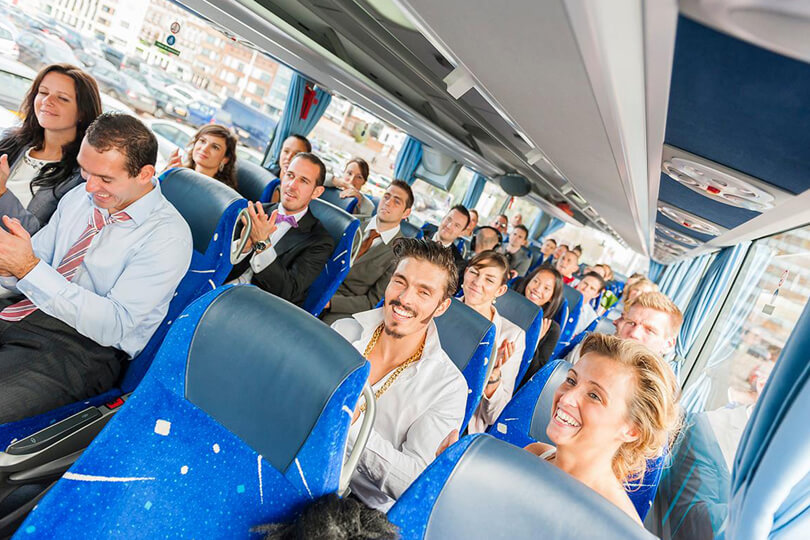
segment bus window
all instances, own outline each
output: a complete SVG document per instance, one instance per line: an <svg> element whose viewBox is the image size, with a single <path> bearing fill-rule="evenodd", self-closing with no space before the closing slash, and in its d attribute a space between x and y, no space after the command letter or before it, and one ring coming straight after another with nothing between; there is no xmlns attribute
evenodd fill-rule
<svg viewBox="0 0 810 540"><path fill-rule="evenodd" d="M510 227L512 223L512 219L516 214L520 214L522 218L522 224L528 228L530 228L535 219L540 213L541 209L529 200L515 197L507 210L507 213L510 219Z"/></svg>
<svg viewBox="0 0 810 540"><path fill-rule="evenodd" d="M500 214L509 199L509 195L504 192L498 185L493 182L487 182L484 187L482 194L475 208L479 214L479 223L482 225L489 225L495 217Z"/></svg>
<svg viewBox="0 0 810 540"><path fill-rule="evenodd" d="M726 517L733 460L741 437L753 408L810 295L810 226L756 241L752 246L690 375L685 386L682 402L688 413L682 438L674 449L672 465L664 472L656 502L662 536L674 539L711 538L718 533Z"/></svg>

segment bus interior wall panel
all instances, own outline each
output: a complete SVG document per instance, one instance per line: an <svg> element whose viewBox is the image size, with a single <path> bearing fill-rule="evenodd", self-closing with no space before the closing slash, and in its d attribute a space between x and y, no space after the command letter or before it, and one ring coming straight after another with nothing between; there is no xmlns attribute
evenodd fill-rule
<svg viewBox="0 0 810 540"><path fill-rule="evenodd" d="M731 206L705 197L678 183L662 172L660 183L659 200L688 211L713 223L731 229L759 215L759 212Z"/></svg>

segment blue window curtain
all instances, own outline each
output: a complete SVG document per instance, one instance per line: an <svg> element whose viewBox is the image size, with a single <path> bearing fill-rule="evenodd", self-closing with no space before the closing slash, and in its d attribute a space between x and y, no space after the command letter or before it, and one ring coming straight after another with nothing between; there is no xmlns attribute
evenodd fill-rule
<svg viewBox="0 0 810 540"><path fill-rule="evenodd" d="M649 279L657 284L660 277L661 277L666 267L666 266L662 264L652 260L650 260L650 265L648 273L648 279Z"/></svg>
<svg viewBox="0 0 810 540"><path fill-rule="evenodd" d="M331 95L319 87L315 88L317 102L310 107L307 118L301 118L301 110L308 81L311 87L311 82L295 71L290 82L287 98L281 117L275 131L274 137L264 165L269 166L276 162L280 153L284 140L291 134L306 136L311 132L326 110L331 100Z"/></svg>
<svg viewBox="0 0 810 540"><path fill-rule="evenodd" d="M687 269L679 286L674 288L670 288L670 291L666 293L683 313L685 311L698 285L700 279L713 257L711 254L705 254L692 259Z"/></svg>
<svg viewBox="0 0 810 540"><path fill-rule="evenodd" d="M683 321L676 348L676 355L686 357L704 324L712 313L727 288L750 245L750 242L744 242L735 246L723 249L711 264L701 279L685 312Z"/></svg>
<svg viewBox="0 0 810 540"><path fill-rule="evenodd" d="M529 228L529 238L533 239L537 238L538 234L538 230L542 223L544 219L547 219L544 211L540 210L531 224Z"/></svg>
<svg viewBox="0 0 810 540"><path fill-rule="evenodd" d="M540 238L544 239L551 235L565 226L566 222L553 216L545 230L541 233Z"/></svg>
<svg viewBox="0 0 810 540"><path fill-rule="evenodd" d="M756 299L760 292L754 288L759 282L773 254L771 248L763 245L754 245L751 250L751 263L746 266L745 274L740 277L741 285L739 289L740 293L733 302L729 311L721 316L717 340L712 348L705 366L695 381L687 387L682 396L681 402L684 410L690 413L698 413L703 411L712 393L713 383L712 375L718 373L723 377L724 370L720 368L732 355L735 349L732 342L739 333L742 326L756 304ZM688 325L685 320L684 328Z"/></svg>
<svg viewBox="0 0 810 540"><path fill-rule="evenodd" d="M473 209L478 202L482 194L487 181L485 177L479 173L476 172L468 187L461 204L469 209Z"/></svg>
<svg viewBox="0 0 810 540"><path fill-rule="evenodd" d="M402 180L411 185L415 182L416 178L414 175L422 158L422 143L408 135L396 158L394 170L394 175L395 179Z"/></svg>
<svg viewBox="0 0 810 540"><path fill-rule="evenodd" d="M810 349L810 302L805 308L783 350L753 410L737 449L732 472L729 514L725 538L766 538L773 539L806 538L810 524L810 450L810 439L807 435L807 412L810 408L810 365L807 360Z"/></svg>

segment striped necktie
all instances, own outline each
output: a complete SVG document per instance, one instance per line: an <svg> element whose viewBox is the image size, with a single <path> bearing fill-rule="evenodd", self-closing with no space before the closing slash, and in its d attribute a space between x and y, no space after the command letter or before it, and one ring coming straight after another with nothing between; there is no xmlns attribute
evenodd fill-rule
<svg viewBox="0 0 810 540"><path fill-rule="evenodd" d="M109 224L126 221L132 219L129 215L122 211L112 214L105 218L99 209L94 207L87 227L63 258L57 270L66 280L72 281L88 250L94 237L100 232L103 227ZM0 313L0 319L8 321L17 321L21 320L38 309L30 300L26 299L6 307Z"/></svg>

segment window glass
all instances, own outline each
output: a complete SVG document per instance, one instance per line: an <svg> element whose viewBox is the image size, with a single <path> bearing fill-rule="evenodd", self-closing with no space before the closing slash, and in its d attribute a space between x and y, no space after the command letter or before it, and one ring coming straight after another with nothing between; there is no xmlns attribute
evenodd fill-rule
<svg viewBox="0 0 810 540"><path fill-rule="evenodd" d="M605 263L610 265L614 273L628 276L635 272L646 272L648 267L648 259L631 249L623 247L611 236L595 229L566 223L562 228L547 237L556 239L559 244L564 244L571 248L577 245L582 247L582 256L579 262L591 265Z"/></svg>
<svg viewBox="0 0 810 540"><path fill-rule="evenodd" d="M450 193L454 204L459 204L462 202L472 180L475 175L475 172L465 167L462 167L456 177L450 189Z"/></svg>
<svg viewBox="0 0 810 540"><path fill-rule="evenodd" d="M753 244L687 381L682 401L688 413L681 442L674 449L672 466L665 470L655 507L663 510L656 525L663 536L671 539L712 538L720 531L726 517L733 459L752 410L810 295L810 226L757 241Z"/></svg>
<svg viewBox="0 0 810 540"><path fill-rule="evenodd" d="M489 225L496 216L500 213L502 208L508 200L509 196L498 185L488 180L485 185L481 196L475 207L479 214L479 225Z"/></svg>
<svg viewBox="0 0 810 540"><path fill-rule="evenodd" d="M442 219L448 211L454 204L452 195L418 178L412 186L415 201L409 221L420 226L427 222L435 224L439 224Z"/></svg>
<svg viewBox="0 0 810 540"><path fill-rule="evenodd" d="M541 212L540 208L530 200L523 198L513 198L512 202L507 210L507 214L509 217L511 226L512 219L516 214L520 213L522 217L522 224L530 229L534 220Z"/></svg>

